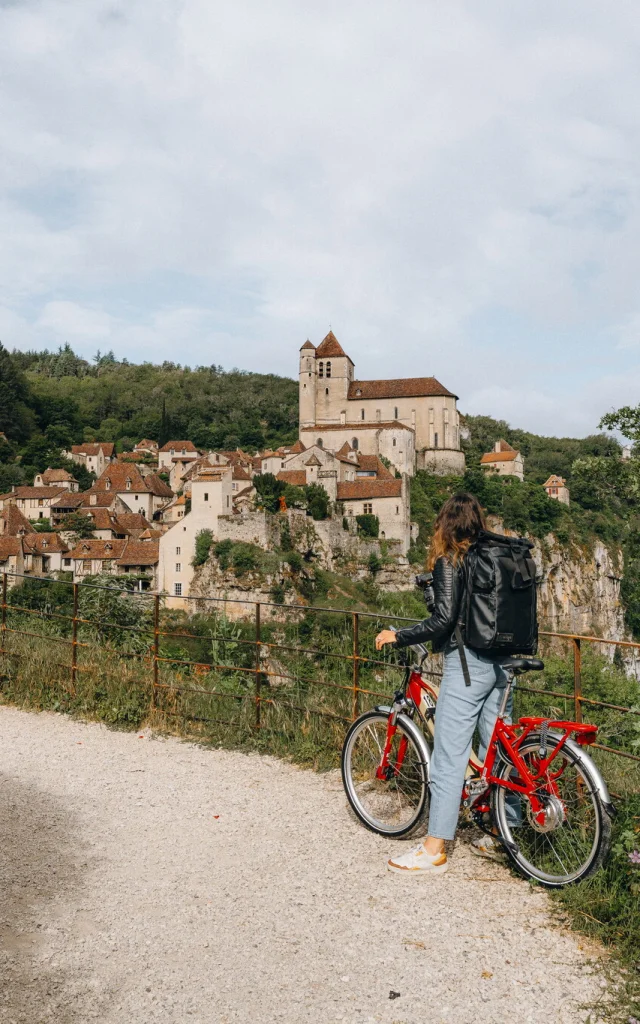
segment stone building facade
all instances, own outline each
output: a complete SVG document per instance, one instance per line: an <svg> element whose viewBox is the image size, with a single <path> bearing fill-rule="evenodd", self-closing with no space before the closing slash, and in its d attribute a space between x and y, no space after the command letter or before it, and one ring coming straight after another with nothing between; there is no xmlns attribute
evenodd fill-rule
<svg viewBox="0 0 640 1024"><path fill-rule="evenodd" d="M433 377L425 377L387 380L357 380L353 363L331 330L318 347L307 341L300 350L299 377L300 438L307 446L319 439L326 443L323 435L332 432L331 444L325 444L335 450L345 442L369 454L381 455L388 459L399 472L413 474L415 468L426 468L436 473L464 473L465 461L460 446L460 423L456 396Z"/></svg>

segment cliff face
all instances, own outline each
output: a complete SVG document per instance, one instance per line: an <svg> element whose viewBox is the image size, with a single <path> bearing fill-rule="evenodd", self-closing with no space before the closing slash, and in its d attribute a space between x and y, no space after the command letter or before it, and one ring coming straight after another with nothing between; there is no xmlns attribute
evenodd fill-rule
<svg viewBox="0 0 640 1024"><path fill-rule="evenodd" d="M552 631L597 635L609 639L629 639L624 622L624 610L619 596L623 567L622 553L618 550L611 550L598 541L591 550L561 547L552 535L536 545L534 555L539 568L539 614L541 626Z"/></svg>

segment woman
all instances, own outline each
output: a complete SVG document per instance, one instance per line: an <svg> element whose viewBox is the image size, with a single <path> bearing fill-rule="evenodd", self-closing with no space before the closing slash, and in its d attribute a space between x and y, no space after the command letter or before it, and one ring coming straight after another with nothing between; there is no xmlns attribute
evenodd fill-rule
<svg viewBox="0 0 640 1024"><path fill-rule="evenodd" d="M415 626L397 631L383 630L376 638L377 650L392 642L399 648L431 640L433 652L444 652L444 671L436 709L434 746L431 773L431 797L428 838L417 847L388 861L389 870L405 874L441 874L449 868L444 843L454 838L457 824L463 786L475 728L479 727L481 746L479 754L483 758L493 731L507 678L497 655L493 658L490 651L480 654L464 646L472 685L466 686L455 635L465 583L464 561L470 547L486 526L481 506L473 494L459 493L449 498L444 504L436 520L428 564L433 573L435 604L433 615ZM476 853L496 857L497 846L488 836L474 843Z"/></svg>

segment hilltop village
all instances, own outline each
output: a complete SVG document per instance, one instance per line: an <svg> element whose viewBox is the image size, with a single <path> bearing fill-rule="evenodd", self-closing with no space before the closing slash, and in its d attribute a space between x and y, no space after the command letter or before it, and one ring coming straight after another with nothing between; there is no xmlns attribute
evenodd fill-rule
<svg viewBox="0 0 640 1024"><path fill-rule="evenodd" d="M391 558L404 563L415 533L411 522L410 479L418 469L439 475L463 475L466 463L461 444L466 429L454 394L433 377L386 380L358 380L353 363L331 331L317 347L307 340L299 354L299 436L295 444L272 451L199 450L190 439L172 439L161 445L145 437L129 451L116 453L114 443L101 441L74 445L64 454L94 480L84 491L68 469L49 469L35 476L32 486L16 486L0 497L0 571L22 575L72 574L75 581L103 575L128 577L136 589L157 591L176 599L190 596L198 538L205 532L211 539L247 542L268 550L273 543L272 518L313 516L315 531L334 554L360 537L383 541ZM485 472L524 477L523 457L503 440L481 458ZM569 495L563 477L553 476L543 485L549 497L568 503Z"/></svg>

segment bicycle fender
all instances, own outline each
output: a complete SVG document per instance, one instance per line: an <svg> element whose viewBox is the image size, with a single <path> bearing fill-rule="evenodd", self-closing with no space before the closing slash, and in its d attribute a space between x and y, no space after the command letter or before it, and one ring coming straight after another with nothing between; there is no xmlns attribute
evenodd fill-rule
<svg viewBox="0 0 640 1024"><path fill-rule="evenodd" d="M571 738L567 738L564 745L589 772L592 778L599 797L610 816L615 816L615 811L607 785L598 767L583 747ZM561 740L561 733L548 732L548 742ZM527 738L527 743L530 739L537 743L539 739L539 734L535 734Z"/></svg>
<svg viewBox="0 0 640 1024"><path fill-rule="evenodd" d="M601 800L609 814L613 816L615 812L608 789L607 785L598 767L583 747L570 738L565 742L565 746L569 748L576 758L587 768L593 779L596 789Z"/></svg>
<svg viewBox="0 0 640 1024"><path fill-rule="evenodd" d="M399 714L398 719L401 723L401 727L411 738L414 742L427 769L427 778L430 783L431 765L431 752L422 732L409 716L405 714ZM377 706L374 710L385 715L390 715L392 711L391 706Z"/></svg>

